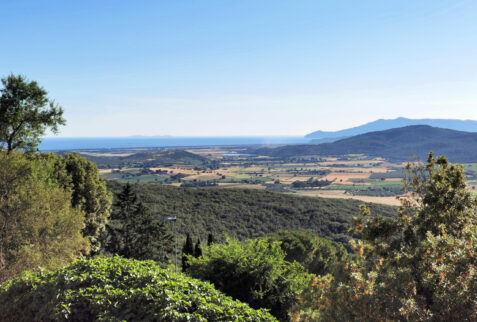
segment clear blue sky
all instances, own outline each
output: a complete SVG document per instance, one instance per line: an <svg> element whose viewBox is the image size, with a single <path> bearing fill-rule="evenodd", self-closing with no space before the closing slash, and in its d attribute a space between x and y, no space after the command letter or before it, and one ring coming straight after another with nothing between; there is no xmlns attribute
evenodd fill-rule
<svg viewBox="0 0 477 322"><path fill-rule="evenodd" d="M0 75L21 74L39 82L64 109L68 124L61 129L60 137L152 135L201 136L264 135L303 135L316 130L337 130L381 118L410 117L477 119L477 1L470 0L282 1L223 1L130 1L39 1L1 0L0 8Z"/></svg>

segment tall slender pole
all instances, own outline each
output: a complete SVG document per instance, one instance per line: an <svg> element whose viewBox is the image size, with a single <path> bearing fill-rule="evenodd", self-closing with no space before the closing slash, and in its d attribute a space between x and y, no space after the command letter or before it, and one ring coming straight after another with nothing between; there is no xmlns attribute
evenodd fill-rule
<svg viewBox="0 0 477 322"><path fill-rule="evenodd" d="M177 249L178 245L177 244L177 234L176 223L174 220L174 225L175 241L175 271L177 274Z"/></svg>

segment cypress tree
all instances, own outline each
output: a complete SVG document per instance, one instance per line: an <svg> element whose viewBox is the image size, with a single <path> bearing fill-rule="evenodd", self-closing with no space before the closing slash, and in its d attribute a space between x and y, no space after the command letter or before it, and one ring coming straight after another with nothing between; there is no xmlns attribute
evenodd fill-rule
<svg viewBox="0 0 477 322"><path fill-rule="evenodd" d="M187 233L186 240L186 241L182 249L182 271L185 271L189 266L187 262L186 254L187 255L194 255L194 248L192 240L189 233Z"/></svg>
<svg viewBox="0 0 477 322"><path fill-rule="evenodd" d="M212 233L209 233L208 235L207 246L209 246L215 242L214 237Z"/></svg>
<svg viewBox="0 0 477 322"><path fill-rule="evenodd" d="M202 256L202 250L200 244L200 239L199 237L195 246L194 253L194 257L197 258L201 256Z"/></svg>

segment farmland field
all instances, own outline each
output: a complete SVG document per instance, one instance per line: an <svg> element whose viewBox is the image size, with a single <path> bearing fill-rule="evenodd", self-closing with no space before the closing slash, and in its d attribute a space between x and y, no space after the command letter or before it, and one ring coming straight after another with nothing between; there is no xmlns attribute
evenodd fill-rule
<svg viewBox="0 0 477 322"><path fill-rule="evenodd" d="M391 163L381 158L370 158L363 155L347 155L339 158L310 156L287 158L280 158L248 154L245 146L221 147L191 147L184 151L169 149L123 149L116 151L107 150L103 154L101 150L82 151L81 154L97 163L101 174L107 179L133 183L153 183L187 187L197 187L211 189L244 188L261 189L298 195L331 198L344 198L391 205L399 205L396 197L402 193L403 186L402 181L405 171L405 163ZM468 189L475 192L477 188L477 164L464 164L468 180Z"/></svg>

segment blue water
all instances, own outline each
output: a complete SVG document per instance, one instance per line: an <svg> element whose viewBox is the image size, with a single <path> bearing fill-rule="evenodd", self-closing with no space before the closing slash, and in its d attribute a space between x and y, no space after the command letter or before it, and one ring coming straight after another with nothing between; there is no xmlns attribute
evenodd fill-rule
<svg viewBox="0 0 477 322"><path fill-rule="evenodd" d="M117 138L44 138L39 147L40 151L74 150L89 149L135 148L148 147L171 147L229 145L275 144L285 144L308 143L311 141L302 137L119 137Z"/></svg>

